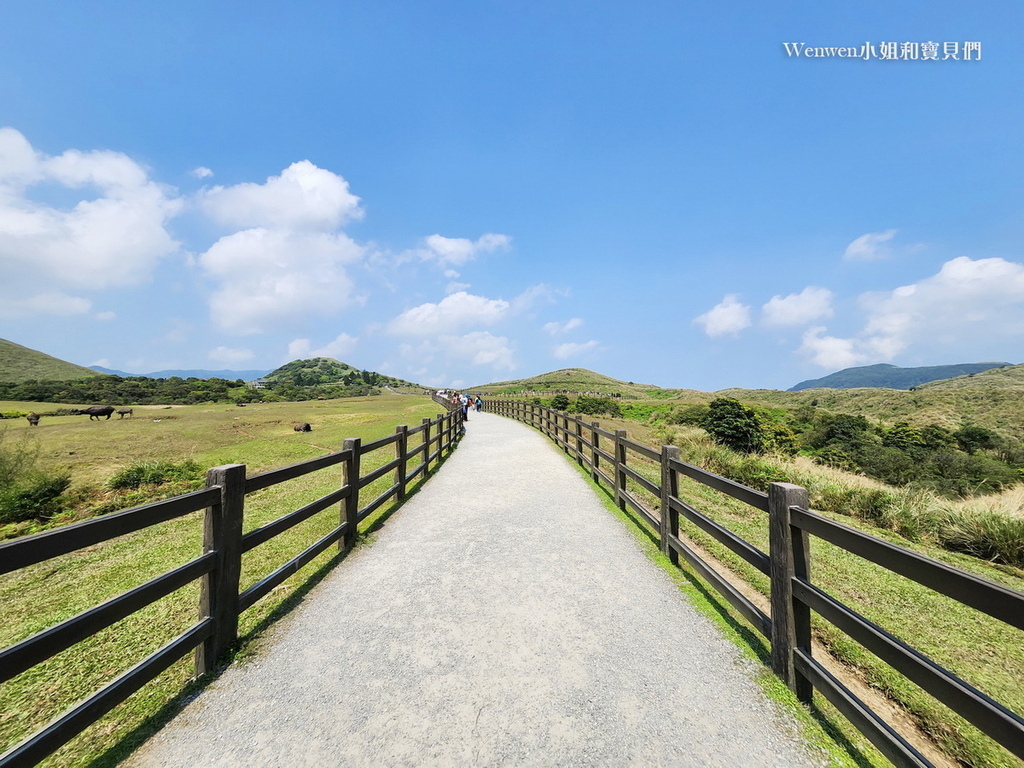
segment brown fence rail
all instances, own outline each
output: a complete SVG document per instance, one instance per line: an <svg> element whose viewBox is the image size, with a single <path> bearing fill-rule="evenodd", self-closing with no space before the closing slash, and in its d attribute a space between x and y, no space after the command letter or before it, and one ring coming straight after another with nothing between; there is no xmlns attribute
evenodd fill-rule
<svg viewBox="0 0 1024 768"><path fill-rule="evenodd" d="M47 757L180 659L194 652L197 677L212 669L238 637L239 615L335 543L342 552L355 544L358 522L391 499L404 500L411 476L429 473L431 464L454 449L462 432L462 413L447 402L434 397L449 410L435 419L424 418L419 427L398 426L394 435L362 445L360 438L346 439L342 451L248 477L245 465L236 464L210 468L202 490L0 544L0 575L205 509L202 555L143 584L0 651L0 683L9 680L190 583L201 578L199 621L192 627L1 755L1 768L32 766ZM243 535L245 495L340 463L345 471L340 488ZM341 503L338 526L243 592L239 592L242 555L312 516ZM360 489L391 471L396 479L387 490L361 507ZM360 474L361 457L376 450L393 450L396 458L364 476ZM412 475L406 472L409 458L423 456ZM409 435L422 435L416 446L409 447Z"/></svg>
<svg viewBox="0 0 1024 768"><path fill-rule="evenodd" d="M773 669L803 702L810 702L816 689L896 766L932 766L894 728L825 669L811 654L811 611L853 639L1020 758L1024 758L1024 719L811 583L809 536L814 536L1015 627L1024 629L1024 595L810 512L807 490L787 483L772 483L766 494L679 460L679 449L669 445L657 450L628 439L625 431L609 431L575 416L521 400L493 399L485 403L485 410L524 422L540 430L590 473L594 481L609 487L618 507L633 509L658 532L661 549L677 566L681 557L770 642ZM679 474L689 478L768 514L770 552L764 553L714 521L679 497ZM680 518L706 533L770 578L770 615L761 611L680 536ZM657 482L628 464L631 452L661 468ZM649 508L628 489L630 481L659 500L657 508Z"/></svg>

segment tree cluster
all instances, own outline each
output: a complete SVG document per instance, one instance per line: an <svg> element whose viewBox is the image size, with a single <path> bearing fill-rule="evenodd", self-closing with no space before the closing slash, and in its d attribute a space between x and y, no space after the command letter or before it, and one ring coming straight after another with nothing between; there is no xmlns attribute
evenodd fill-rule
<svg viewBox="0 0 1024 768"><path fill-rule="evenodd" d="M955 431L935 424L919 427L903 422L888 426L873 424L862 416L829 412L809 407L794 409L753 409L731 398L718 398L707 405L683 406L672 416L675 423L694 423L704 428L716 442L743 453L775 452L807 455L824 464L861 473L890 484L925 487L947 496L966 496L997 491L1019 482L1024 476L1024 445L1007 439L984 427L966 424Z"/></svg>

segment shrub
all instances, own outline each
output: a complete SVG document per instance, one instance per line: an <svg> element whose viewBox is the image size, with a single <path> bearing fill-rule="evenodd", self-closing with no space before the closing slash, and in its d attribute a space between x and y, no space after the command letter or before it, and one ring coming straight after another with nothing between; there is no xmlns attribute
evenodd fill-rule
<svg viewBox="0 0 1024 768"><path fill-rule="evenodd" d="M607 397L595 397L580 395L569 409L570 412L589 415L608 415L614 417L620 417L622 413L619 403Z"/></svg>
<svg viewBox="0 0 1024 768"><path fill-rule="evenodd" d="M119 471L107 481L107 486L113 490L136 488L144 484L160 484L174 480L196 480L202 476L202 467L192 459L177 463L166 461L150 461L133 464Z"/></svg>
<svg viewBox="0 0 1024 768"><path fill-rule="evenodd" d="M0 523L24 522L30 520L41 520L51 517L62 510L61 494L69 487L71 481L70 474L55 472L50 473L34 470L20 476L16 482L10 485L5 485L0 492Z"/></svg>
<svg viewBox="0 0 1024 768"><path fill-rule="evenodd" d="M765 437L761 423L754 411L746 407L738 401L730 398L718 398L710 403L708 414L702 425L715 441L734 450L744 453L761 452L765 446Z"/></svg>
<svg viewBox="0 0 1024 768"><path fill-rule="evenodd" d="M568 396L564 394L557 394L551 401L551 405L550 407L557 411L566 411L569 407L570 402Z"/></svg>

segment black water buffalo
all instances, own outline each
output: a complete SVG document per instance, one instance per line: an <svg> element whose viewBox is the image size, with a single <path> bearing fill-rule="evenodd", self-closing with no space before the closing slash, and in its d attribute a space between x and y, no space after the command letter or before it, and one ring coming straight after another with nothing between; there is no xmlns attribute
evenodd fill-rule
<svg viewBox="0 0 1024 768"><path fill-rule="evenodd" d="M30 425L34 427L37 426L40 420L40 416L33 412L26 415L26 419L29 421Z"/></svg>
<svg viewBox="0 0 1024 768"><path fill-rule="evenodd" d="M105 416L108 421L116 409L112 406L91 406L83 409L72 409L71 412L74 415L81 415L88 414L91 420L99 420L100 416Z"/></svg>
<svg viewBox="0 0 1024 768"><path fill-rule="evenodd" d="M300 422L302 423L294 423L293 426L294 431L299 432L311 432L312 430L310 423Z"/></svg>

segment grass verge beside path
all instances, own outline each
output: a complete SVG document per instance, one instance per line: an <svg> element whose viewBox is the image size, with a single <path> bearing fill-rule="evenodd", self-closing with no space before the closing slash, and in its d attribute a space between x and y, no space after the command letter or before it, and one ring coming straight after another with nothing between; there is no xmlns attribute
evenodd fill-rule
<svg viewBox="0 0 1024 768"><path fill-rule="evenodd" d="M812 536L812 581L846 604L1017 713L1024 712L1024 633ZM1021 761L829 624L815 617L815 639L866 683L904 708L915 723L952 759L971 766L1022 766ZM687 478L680 477L680 494L702 512L763 551L768 552L768 522L765 514ZM1019 591L1024 591L1024 571L908 541L897 535L844 515L822 513L845 524ZM726 548L681 519L681 530L763 596L769 594L769 579ZM600 419L604 429L626 429L633 440L653 446L659 445L653 431L623 420ZM660 467L630 452L627 463L654 483L660 483ZM658 500L629 480L629 492L653 510L658 508ZM657 536L640 517L627 516L654 540ZM856 733L836 714L849 734ZM830 709L817 694L823 711ZM722 612L733 614L723 603ZM862 738L851 734L850 741Z"/></svg>
<svg viewBox="0 0 1024 768"><path fill-rule="evenodd" d="M179 458L181 445L196 444L192 457L204 464L246 463L250 473L339 450L344 437L362 437L364 442L391 434L397 424L418 425L424 416L436 416L440 407L426 398L393 396L298 404L271 404L243 409L225 406L193 406L178 408L169 428L163 421L78 425L74 440L113 447L114 428L123 427L120 453L111 453L110 461ZM175 567L201 553L202 513L196 513L0 577L0 648L8 646ZM188 628L197 618L199 585L195 582L0 686L0 753ZM174 699L191 687L192 661L184 658L41 764L51 766L109 766L123 758L175 709ZM245 530L251 530L339 487L342 469L338 465L250 495L246 503ZM340 510L334 506L243 555L242 590L292 558L337 525ZM273 620L299 602L309 587L340 559L332 547L241 616L239 652L243 652ZM363 457L363 474L393 458L393 449L386 448ZM362 533L377 527L398 505L388 503L359 526ZM362 489L368 501L390 487L390 474ZM300 408L315 431L295 434L290 426ZM95 428L95 442L80 436ZM142 437L126 442L127 429ZM94 461L84 456L79 466L94 466ZM413 493L424 481L419 477L409 490ZM208 433L209 445L199 442ZM420 444L418 435L409 444Z"/></svg>

